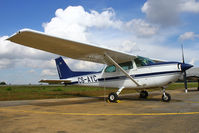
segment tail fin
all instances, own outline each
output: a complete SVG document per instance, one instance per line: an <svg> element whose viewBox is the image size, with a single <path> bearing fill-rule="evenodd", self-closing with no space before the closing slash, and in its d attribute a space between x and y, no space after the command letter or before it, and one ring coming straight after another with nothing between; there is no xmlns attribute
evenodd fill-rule
<svg viewBox="0 0 199 133"><path fill-rule="evenodd" d="M59 76L60 79L66 79L72 77L84 75L97 73L99 72L89 72L75 71L75 72L70 69L65 62L62 57L58 57L60 58L56 58L55 60L57 68L57 69Z"/></svg>
<svg viewBox="0 0 199 133"><path fill-rule="evenodd" d="M58 57L60 58L56 58L55 60L57 68L57 69L60 79L65 79L73 76L73 72L71 70L67 65L63 59L62 57Z"/></svg>

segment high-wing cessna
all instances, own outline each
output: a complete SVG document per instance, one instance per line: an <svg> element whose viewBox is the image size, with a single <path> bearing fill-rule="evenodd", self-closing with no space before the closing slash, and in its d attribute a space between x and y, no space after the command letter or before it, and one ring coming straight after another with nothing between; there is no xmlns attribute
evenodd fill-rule
<svg viewBox="0 0 199 133"><path fill-rule="evenodd" d="M145 89L154 88L162 88L163 90L162 101L166 102L170 101L171 97L168 93L165 92L165 87L169 84L176 81L188 69L192 67L192 65L184 63L184 59L182 63L178 62L168 62L156 60L152 60L148 58L137 56L122 52L100 47L95 46L79 42L64 39L52 36L36 31L25 29L18 32L6 40L8 40L26 46L42 50L75 59L94 62L97 63L106 64L106 67L101 71L93 72L77 71L73 71L69 68L61 57L56 59L57 70L59 74L60 80L43 80L43 82L49 82L62 83L70 85L79 85L92 86L113 87L118 88L118 92L113 92L109 94L108 99L111 102L116 102L121 91L125 88L130 88L138 90L141 98L147 98L148 93Z"/></svg>

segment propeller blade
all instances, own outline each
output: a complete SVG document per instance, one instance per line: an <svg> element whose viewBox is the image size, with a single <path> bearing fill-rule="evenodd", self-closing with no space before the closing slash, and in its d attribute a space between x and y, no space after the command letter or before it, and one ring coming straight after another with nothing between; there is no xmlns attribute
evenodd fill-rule
<svg viewBox="0 0 199 133"><path fill-rule="evenodd" d="M188 92L187 85L186 71L187 70L183 70L183 78L184 82L185 92L186 94ZM182 59L183 65L185 65L184 52L183 48L183 44L181 44L182 54Z"/></svg>
<svg viewBox="0 0 199 133"><path fill-rule="evenodd" d="M185 63L184 56L183 44L181 44L182 54L182 59L183 65Z"/></svg>
<svg viewBox="0 0 199 133"><path fill-rule="evenodd" d="M184 76L184 81L185 93L189 92L188 91L187 86L187 84L186 71L184 71L183 78Z"/></svg>

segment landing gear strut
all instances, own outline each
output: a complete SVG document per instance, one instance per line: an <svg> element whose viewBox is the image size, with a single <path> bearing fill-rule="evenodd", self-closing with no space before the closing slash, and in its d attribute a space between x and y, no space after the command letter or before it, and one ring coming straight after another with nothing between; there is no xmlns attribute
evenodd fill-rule
<svg viewBox="0 0 199 133"><path fill-rule="evenodd" d="M169 94L165 92L165 88L163 88L163 92L162 99L163 102L168 102L172 99L171 98L170 94Z"/></svg>
<svg viewBox="0 0 199 133"><path fill-rule="evenodd" d="M148 96L148 92L144 90L143 89L140 93L140 98L142 98L146 99Z"/></svg>

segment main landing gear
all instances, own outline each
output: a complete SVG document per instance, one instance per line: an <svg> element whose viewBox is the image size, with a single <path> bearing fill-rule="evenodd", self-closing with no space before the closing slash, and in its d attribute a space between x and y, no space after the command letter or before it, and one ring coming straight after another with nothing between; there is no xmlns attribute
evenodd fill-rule
<svg viewBox="0 0 199 133"><path fill-rule="evenodd" d="M121 87L116 93L114 92L110 93L108 97L108 101L111 102L116 102L117 104L118 100L118 96L120 93L124 88L125 87ZM148 92L144 90L143 89L140 93L140 98L142 98L146 99L148 96Z"/></svg>
<svg viewBox="0 0 199 133"><path fill-rule="evenodd" d="M171 98L170 94L169 94L165 92L165 88L163 88L163 92L162 99L163 102L168 102L172 99ZM140 98L142 98L146 99L148 96L148 92L144 90L143 89L140 93Z"/></svg>
<svg viewBox="0 0 199 133"><path fill-rule="evenodd" d="M113 92L109 94L108 99L110 102L117 102L118 98L118 95L114 92Z"/></svg>
<svg viewBox="0 0 199 133"><path fill-rule="evenodd" d="M148 92L144 90L143 89L140 93L140 98L146 99L148 96Z"/></svg>
<svg viewBox="0 0 199 133"><path fill-rule="evenodd" d="M108 101L110 102L114 102L118 103L118 96L120 93L124 88L125 87L123 87L119 88L119 89L116 93L114 92L110 93L108 97Z"/></svg>

